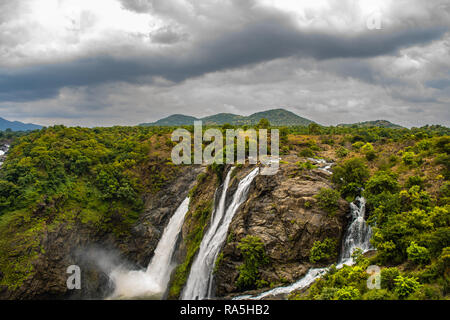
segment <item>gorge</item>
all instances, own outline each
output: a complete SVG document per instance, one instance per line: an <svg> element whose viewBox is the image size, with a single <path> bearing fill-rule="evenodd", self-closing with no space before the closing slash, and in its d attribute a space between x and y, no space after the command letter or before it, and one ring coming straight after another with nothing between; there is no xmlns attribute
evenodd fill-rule
<svg viewBox="0 0 450 320"><path fill-rule="evenodd" d="M170 130L154 127L88 129L52 127L23 135L6 143L10 146L0 170L0 299L284 299L288 298L331 299L404 298L396 282L409 281L415 285L409 294L445 296L448 234L448 197L446 157L447 136L440 133L441 128L428 128L425 133L400 129L323 128L324 134L310 135L280 130L280 151L279 170L272 176L262 175L263 168L251 164L225 165L174 165L170 160L171 147ZM367 265L379 265L382 272L392 272L397 280L388 287L371 291L365 286ZM70 290L66 285L68 266L78 265L82 273L81 290ZM364 133L371 134L375 142L361 142ZM364 253L355 260L351 253L358 247ZM331 135L327 130L338 130L344 133Z"/></svg>

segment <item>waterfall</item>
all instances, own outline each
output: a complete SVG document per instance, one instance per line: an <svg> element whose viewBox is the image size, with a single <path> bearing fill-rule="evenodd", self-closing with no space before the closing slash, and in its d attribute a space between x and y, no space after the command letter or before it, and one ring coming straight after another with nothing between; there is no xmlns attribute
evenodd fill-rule
<svg viewBox="0 0 450 320"><path fill-rule="evenodd" d="M368 226L364 219L365 213L365 198L361 197L357 197L355 201L350 204L350 208L352 220L344 236L341 255L336 268L339 269L346 265L352 265L353 261L351 255L356 248L360 248L365 252L371 249L370 240L372 233L370 226ZM296 282L288 286L275 288L271 290L262 293L255 297L247 295L234 298L234 300L241 300L245 299L252 300L259 300L271 296L275 296L283 294L288 294L293 291L305 288L311 285L314 281L322 276L327 272L329 268L313 268L309 270L305 276Z"/></svg>
<svg viewBox="0 0 450 320"><path fill-rule="evenodd" d="M357 197L355 201L350 204L350 209L352 220L347 230L343 241L340 260L339 264L344 264L347 262L352 263L351 255L356 248L360 248L364 252L365 252L371 249L370 240L372 233L370 226L368 226L364 218L365 216L365 207L366 201L364 197Z"/></svg>
<svg viewBox="0 0 450 320"><path fill-rule="evenodd" d="M234 215L241 204L246 201L251 182L259 174L259 168L255 169L243 179L239 183L238 187L233 196L232 202L229 207L225 208L226 195L233 167L228 173L223 186L219 203L217 207L213 212L211 224L208 230L202 240L198 254L193 262L187 282L181 296L183 300L203 299L212 297L213 277L213 272L216 260L220 250L225 240L228 230L230 224Z"/></svg>
<svg viewBox="0 0 450 320"><path fill-rule="evenodd" d="M178 238L187 212L189 207L189 198L186 198L176 210L165 229L155 251L152 259L146 270L134 271L124 270L120 268L113 270L110 276L115 285L115 290L110 298L115 299L128 299L140 297L152 298L157 299L161 299L167 287L172 271L175 266L172 262L172 258L175 251Z"/></svg>
<svg viewBox="0 0 450 320"><path fill-rule="evenodd" d="M6 157L6 153L8 152L10 146L9 145L5 145L1 147L0 148L0 169Z"/></svg>

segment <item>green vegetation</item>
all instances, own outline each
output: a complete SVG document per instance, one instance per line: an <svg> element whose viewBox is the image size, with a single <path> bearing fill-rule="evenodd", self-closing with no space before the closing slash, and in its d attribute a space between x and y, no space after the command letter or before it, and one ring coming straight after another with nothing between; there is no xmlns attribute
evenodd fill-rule
<svg viewBox="0 0 450 320"><path fill-rule="evenodd" d="M360 189L364 186L370 175L369 169L362 158L350 158L352 159L345 160L342 164L338 165L333 168L332 182L336 185L342 196L345 198L349 196L354 196L360 193Z"/></svg>
<svg viewBox="0 0 450 320"><path fill-rule="evenodd" d="M264 286L264 282L260 281L259 274L259 267L263 266L269 263L269 260L265 253L264 244L260 238L248 235L239 242L238 247L242 254L244 260L243 264L238 267L239 272L239 276L236 282L237 287L242 290L254 289L258 287Z"/></svg>
<svg viewBox="0 0 450 320"><path fill-rule="evenodd" d="M316 196L317 202L319 207L331 215L335 214L339 207L339 203L340 195L338 191L331 189L326 188L322 188Z"/></svg>
<svg viewBox="0 0 450 320"><path fill-rule="evenodd" d="M157 134L165 134L160 128L126 128L122 127L89 129L85 128L67 128L63 126L56 126L16 136L6 160L0 171L0 268L4 276L0 279L0 285L5 285L11 289L17 288L33 271L32 262L42 251L40 244L43 235L62 226L70 230L75 224L83 224L94 232L108 232L117 237L127 236L143 208L143 192L156 192L179 169L169 163L165 163L166 156L153 150L152 141L158 140Z"/></svg>
<svg viewBox="0 0 450 320"><path fill-rule="evenodd" d="M353 201L355 196L362 194L366 198L368 219L373 231L371 242L377 250L370 259L359 256L355 266L345 266L339 270L332 269L325 277L315 282L306 293L298 293L291 295L292 299L366 299L370 300L393 299L448 299L450 279L450 201L449 164L450 141L448 128L437 126L428 126L423 128L403 129L371 128L348 128L346 135L334 136L340 141L335 154L340 159L333 169L332 181L341 195L349 201ZM366 283L368 276L365 271L370 263L381 267L381 290L368 290ZM321 251L317 249L311 252L312 261L318 261ZM339 130L321 127L321 135L329 134L332 129L336 135ZM372 152L376 153L376 157L367 156ZM321 247L315 244L314 249Z"/></svg>
<svg viewBox="0 0 450 320"><path fill-rule="evenodd" d="M322 241L315 241L310 251L310 256L309 260L313 263L320 262L327 262L336 258L337 256L337 241L334 239L327 238Z"/></svg>

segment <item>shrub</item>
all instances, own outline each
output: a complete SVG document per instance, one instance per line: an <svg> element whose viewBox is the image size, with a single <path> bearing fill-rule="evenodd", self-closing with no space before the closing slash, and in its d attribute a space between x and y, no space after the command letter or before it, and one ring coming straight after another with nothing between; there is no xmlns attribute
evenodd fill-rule
<svg viewBox="0 0 450 320"><path fill-rule="evenodd" d="M423 286L420 288L415 292L408 297L408 300L440 300L443 298L439 289L435 287L427 285L428 286Z"/></svg>
<svg viewBox="0 0 450 320"><path fill-rule="evenodd" d="M357 300L361 299L361 295L359 290L358 289L351 286L345 286L336 291L334 300Z"/></svg>
<svg viewBox="0 0 450 320"><path fill-rule="evenodd" d="M333 259L337 257L337 241L333 239L327 238L322 241L315 241L310 251L310 259L309 257L310 262L314 263L319 262L324 262Z"/></svg>
<svg viewBox="0 0 450 320"><path fill-rule="evenodd" d="M325 211L331 215L335 214L339 207L339 203L340 195L338 191L331 189L326 188L322 188L316 196L315 196L318 201L318 207Z"/></svg>
<svg viewBox="0 0 450 320"><path fill-rule="evenodd" d="M415 154L412 152L405 152L402 157L402 159L403 163L409 166L412 166L418 164L416 163Z"/></svg>
<svg viewBox="0 0 450 320"><path fill-rule="evenodd" d="M369 151L365 153L365 156L368 161L372 161L376 159L377 157L376 153L374 152L376 151Z"/></svg>
<svg viewBox="0 0 450 320"><path fill-rule="evenodd" d="M390 161L391 165L395 165L398 161L398 157L395 155L391 155L389 158L389 163Z"/></svg>
<svg viewBox="0 0 450 320"><path fill-rule="evenodd" d="M298 155L300 157L314 157L315 155L314 151L309 148L304 148L306 149L301 150Z"/></svg>
<svg viewBox="0 0 450 320"><path fill-rule="evenodd" d="M374 148L372 144L371 143L367 143L361 147L361 151L365 153L372 152L374 152Z"/></svg>
<svg viewBox="0 0 450 320"><path fill-rule="evenodd" d="M304 162L298 162L297 164L300 170L301 171L305 170L309 170L317 168L317 166L308 161Z"/></svg>
<svg viewBox="0 0 450 320"><path fill-rule="evenodd" d="M388 290L384 289L374 289L367 291L362 297L363 300L392 300L395 298Z"/></svg>
<svg viewBox="0 0 450 320"><path fill-rule="evenodd" d="M387 289L389 290L393 290L395 286L395 280L400 274L399 270L395 267L390 267L392 268L386 268L382 269L380 274L381 280L381 288Z"/></svg>
<svg viewBox="0 0 450 320"><path fill-rule="evenodd" d="M336 150L336 156L340 158L344 158L345 157L348 155L350 151L344 147L342 146L340 147Z"/></svg>
<svg viewBox="0 0 450 320"><path fill-rule="evenodd" d="M418 278L398 275L394 280L395 284L394 290L400 299L404 299L419 289L421 286L417 279Z"/></svg>
<svg viewBox="0 0 450 320"><path fill-rule="evenodd" d="M336 293L339 289L338 288L330 287L326 287L324 288L323 288L321 293L319 294L321 295L316 296L315 299L320 300L332 300L335 298L336 294Z"/></svg>
<svg viewBox="0 0 450 320"><path fill-rule="evenodd" d="M353 149L358 150L360 149L365 145L364 142L360 141L356 142L352 144Z"/></svg>
<svg viewBox="0 0 450 320"><path fill-rule="evenodd" d="M248 235L242 239L238 245L238 249L242 252L244 263L238 267L239 273L238 279L236 281L236 285L242 290L248 289L252 289L256 288L258 284L259 277L259 267L263 266L269 263L269 260L265 252L264 244L260 238L253 236Z"/></svg>
<svg viewBox="0 0 450 320"><path fill-rule="evenodd" d="M424 179L418 176L410 176L405 184L405 186L408 190L409 189L413 186L418 186L422 189L424 185Z"/></svg>
<svg viewBox="0 0 450 320"><path fill-rule="evenodd" d="M427 248L419 246L413 241L407 249L408 259L414 263L420 265L424 264L430 261L430 254Z"/></svg>

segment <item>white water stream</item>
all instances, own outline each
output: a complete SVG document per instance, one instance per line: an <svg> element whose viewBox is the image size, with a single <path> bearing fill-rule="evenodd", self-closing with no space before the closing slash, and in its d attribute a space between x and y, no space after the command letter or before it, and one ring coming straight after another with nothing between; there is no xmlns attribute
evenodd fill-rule
<svg viewBox="0 0 450 320"><path fill-rule="evenodd" d="M225 207L226 195L233 167L228 173L223 186L219 204L213 213L211 220L211 224L208 230L202 240L198 254L193 262L187 282L181 296L182 300L206 299L212 297L213 281L213 271L217 257L226 238L229 226L235 213L242 203L246 201L251 182L259 174L259 168L254 169L245 178L241 180L233 196L232 202L229 207Z"/></svg>
<svg viewBox="0 0 450 320"><path fill-rule="evenodd" d="M186 198L176 210L165 229L155 251L152 259L146 270L134 271L124 270L120 268L113 270L110 276L115 285L115 289L110 299L121 299L146 298L161 299L167 287L172 271L175 266L172 262L172 258L176 248L177 240L181 230L189 205L189 198Z"/></svg>

